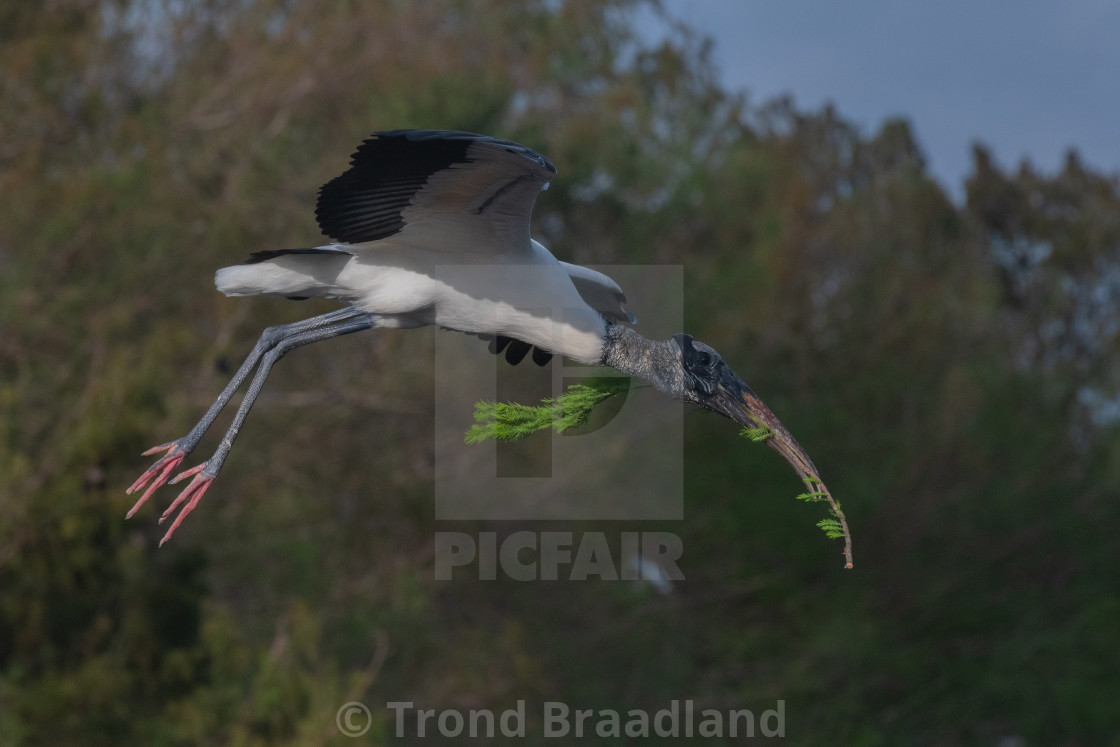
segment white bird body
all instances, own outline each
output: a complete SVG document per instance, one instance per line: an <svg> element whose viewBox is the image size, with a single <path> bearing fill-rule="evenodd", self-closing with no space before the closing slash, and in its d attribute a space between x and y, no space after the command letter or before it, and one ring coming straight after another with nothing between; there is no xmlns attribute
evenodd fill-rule
<svg viewBox="0 0 1120 747"><path fill-rule="evenodd" d="M321 251L282 255L266 261L223 268L214 277L218 290L230 296L263 295L336 298L372 315L380 328L411 328L434 325L467 333L510 337L589 365L601 363L607 322L602 313L624 317L621 288L607 276L587 268L560 262L540 243L531 239L525 251L498 252L453 246L432 247L408 236L386 238L371 243L318 246ZM453 235L451 244L462 244L461 237Z"/></svg>

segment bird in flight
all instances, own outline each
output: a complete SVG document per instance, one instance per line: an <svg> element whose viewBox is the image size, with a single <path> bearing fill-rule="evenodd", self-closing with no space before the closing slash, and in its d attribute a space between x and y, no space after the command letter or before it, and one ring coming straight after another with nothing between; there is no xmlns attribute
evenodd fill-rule
<svg viewBox="0 0 1120 747"><path fill-rule="evenodd" d="M349 169L320 188L316 212L319 228L333 241L320 247L253 252L243 263L216 271L216 288L229 296L323 297L340 300L346 307L294 323L267 328L222 393L187 435L145 451L145 455L163 454L127 491L144 491L126 516L131 517L159 487L193 477L159 519L175 517L160 544L165 543L197 505L218 475L247 416L275 361L296 347L373 328L412 328L433 325L480 336L515 365L530 352L540 366L556 353L583 364L608 366L647 382L666 395L718 413L747 428L768 430L766 441L805 478L818 474L807 454L764 403L711 347L682 333L665 340L647 340L628 325L635 320L624 308L625 297L617 284L603 273L560 261L530 236L530 216L537 197L557 173L554 165L541 154L508 140L458 131L400 130L373 133L353 154ZM209 459L172 477L228 402L251 375L249 386L224 437Z"/></svg>

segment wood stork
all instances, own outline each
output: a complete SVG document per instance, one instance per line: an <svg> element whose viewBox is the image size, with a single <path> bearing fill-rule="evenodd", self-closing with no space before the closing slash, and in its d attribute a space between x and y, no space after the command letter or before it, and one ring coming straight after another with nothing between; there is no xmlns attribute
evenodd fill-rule
<svg viewBox="0 0 1120 747"><path fill-rule="evenodd" d="M268 295L292 298L323 297L343 300L347 307L299 322L267 328L222 393L188 435L145 451L145 455L164 453L127 491L145 490L126 516L131 517L160 486L193 477L161 517L161 523L181 508L160 544L168 540L215 480L275 361L295 347L372 328L411 328L432 325L482 336L515 364L533 347L536 362L543 364L553 352L590 365L607 365L644 380L671 397L715 411L746 427L771 429L768 443L804 475L817 475L809 457L768 408L711 347L683 333L664 341L647 340L623 322L634 320L623 307L626 298L614 280L593 270L559 261L529 234L530 215L538 193L547 187L557 170L547 158L522 145L492 137L456 131L400 130L375 133L354 152L349 169L320 188L316 212L319 227L333 242L319 247L255 252L242 264L217 270L216 288L229 296ZM208 460L171 478L224 407L255 369L255 374L224 438Z"/></svg>

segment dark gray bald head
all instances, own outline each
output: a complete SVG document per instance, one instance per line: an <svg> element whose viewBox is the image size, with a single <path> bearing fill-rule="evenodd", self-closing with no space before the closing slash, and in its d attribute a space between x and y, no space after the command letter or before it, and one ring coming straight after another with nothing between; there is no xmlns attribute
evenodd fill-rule
<svg viewBox="0 0 1120 747"><path fill-rule="evenodd" d="M630 328L611 324L606 333L603 362L649 383L668 396L712 409L710 402L720 389L721 385L736 392L749 389L723 361L718 352L706 344L695 340L689 335L682 333L662 341L649 340Z"/></svg>

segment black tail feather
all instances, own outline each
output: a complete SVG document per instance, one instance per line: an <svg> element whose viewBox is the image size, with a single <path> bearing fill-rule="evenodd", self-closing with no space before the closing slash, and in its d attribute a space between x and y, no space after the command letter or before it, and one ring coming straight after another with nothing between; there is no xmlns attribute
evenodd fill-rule
<svg viewBox="0 0 1120 747"><path fill-rule="evenodd" d="M267 250L252 252L248 258L243 264L252 264L261 263L283 255L296 254L341 255L352 256L352 253L341 249L325 248L295 248L289 249Z"/></svg>

